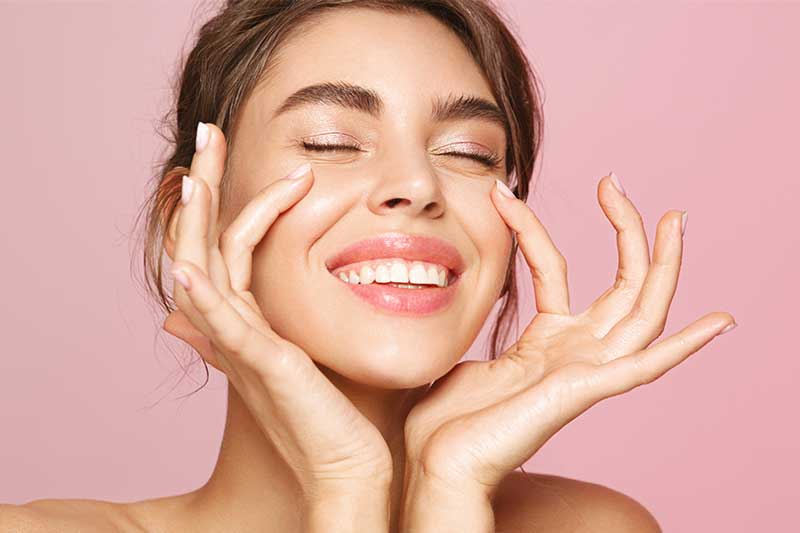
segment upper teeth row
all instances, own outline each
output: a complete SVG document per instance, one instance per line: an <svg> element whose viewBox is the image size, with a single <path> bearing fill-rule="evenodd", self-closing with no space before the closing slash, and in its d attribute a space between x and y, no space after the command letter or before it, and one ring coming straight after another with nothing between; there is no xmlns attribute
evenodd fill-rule
<svg viewBox="0 0 800 533"><path fill-rule="evenodd" d="M417 261L412 262L409 267L403 259L390 259L375 263L362 265L353 269L344 269L338 273L338 277L348 283L355 284L386 283L404 283L436 285L442 287L447 285L447 269L441 265L427 264Z"/></svg>

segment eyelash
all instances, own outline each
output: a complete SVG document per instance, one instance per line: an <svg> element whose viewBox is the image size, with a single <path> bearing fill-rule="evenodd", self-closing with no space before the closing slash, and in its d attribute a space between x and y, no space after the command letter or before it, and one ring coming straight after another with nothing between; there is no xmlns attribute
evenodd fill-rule
<svg viewBox="0 0 800 533"><path fill-rule="evenodd" d="M501 160L499 156L495 154L487 155L462 152L450 152L439 155L450 155L463 157L474 160L489 168L493 169L498 167ZM304 141L300 144L306 149L312 151L360 151L357 146L349 145L325 144L313 143Z"/></svg>

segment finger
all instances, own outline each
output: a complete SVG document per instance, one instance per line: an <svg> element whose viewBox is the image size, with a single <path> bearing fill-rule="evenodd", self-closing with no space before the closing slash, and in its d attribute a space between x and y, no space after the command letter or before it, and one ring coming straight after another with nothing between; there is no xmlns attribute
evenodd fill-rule
<svg viewBox="0 0 800 533"><path fill-rule="evenodd" d="M208 212L207 207L210 195L206 184L201 180L194 180L184 175L180 210L177 216L173 263L179 261L192 263L205 272L208 270L208 250L206 243ZM185 290L177 280L173 285L173 297L178 308L202 331L207 331L208 326L193 305Z"/></svg>
<svg viewBox="0 0 800 533"><path fill-rule="evenodd" d="M210 280L196 265L184 261L174 263L172 269L177 279L181 279L181 274L185 275L186 291L192 304L202 317L207 327L203 332L225 357L227 365L233 368L239 376L245 371L264 367L269 358L261 361L255 359L261 355L266 355L277 350L279 337L269 328L258 330L244 318L213 284Z"/></svg>
<svg viewBox="0 0 800 533"><path fill-rule="evenodd" d="M591 393L596 395L594 400L605 398L626 392L640 385L652 382L693 354L718 335L730 330L729 326L736 324L732 314L724 312L714 312L708 314L671 336L644 350L615 359L598 367L596 379L591 381L597 385L597 390Z"/></svg>
<svg viewBox="0 0 800 533"><path fill-rule="evenodd" d="M184 176L180 211L177 222L174 249L174 261L183 261L190 262L198 266L204 273L208 273L209 251L208 243L210 191L204 180Z"/></svg>
<svg viewBox="0 0 800 533"><path fill-rule="evenodd" d="M189 176L194 179L199 179L205 182L210 192L209 213L208 222L209 226L207 247L211 248L217 241L217 225L219 214L219 197L220 185L224 173L227 150L224 134L215 124L199 122L196 130L195 147L195 152L192 159Z"/></svg>
<svg viewBox="0 0 800 533"><path fill-rule="evenodd" d="M662 333L666 323L668 310L677 286L683 249L682 221L684 212L673 210L663 216L658 224L652 261L640 293L630 312L615 325L602 340L608 348L608 353L613 357L621 356L646 347Z"/></svg>
<svg viewBox="0 0 800 533"><path fill-rule="evenodd" d="M216 286L227 295L230 287L229 277L217 248L219 228L218 223L220 212L220 186L224 175L227 152L227 146L224 134L215 124L198 122L195 140L195 152L193 156L189 175L194 179L204 181L209 190L208 219L208 229L206 237L209 254L208 264L204 271Z"/></svg>
<svg viewBox="0 0 800 533"><path fill-rule="evenodd" d="M606 335L609 330L630 311L644 283L650 263L649 245L641 216L634 205L623 192L615 187L612 176L601 179L598 188L598 200L602 209L616 231L618 254L618 265L615 282L612 287L595 300L584 312L599 329L599 335Z"/></svg>
<svg viewBox="0 0 800 533"><path fill-rule="evenodd" d="M506 223L516 234L522 252L531 271L537 311L541 313L548 313L570 315L566 261L550 238L547 231L533 212L525 203L515 197L498 179L491 195L499 213ZM500 189L505 188L512 197L505 196Z"/></svg>
<svg viewBox="0 0 800 533"><path fill-rule="evenodd" d="M309 191L313 175L310 163L306 163L297 168L284 178L271 183L259 192L242 210L220 236L219 247L228 271L232 290L237 292L248 291L251 283L252 257L253 251L280 214L287 210Z"/></svg>

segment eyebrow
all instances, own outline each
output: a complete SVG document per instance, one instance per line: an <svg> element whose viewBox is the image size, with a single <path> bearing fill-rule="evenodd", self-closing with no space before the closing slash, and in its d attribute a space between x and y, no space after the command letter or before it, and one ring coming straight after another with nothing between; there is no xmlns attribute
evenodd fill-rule
<svg viewBox="0 0 800 533"><path fill-rule="evenodd" d="M383 100L376 91L343 81L318 83L301 88L285 99L274 114L272 118L307 105L322 104L333 105L362 112L379 119L385 107ZM473 119L485 120L498 125L508 132L509 126L505 115L497 105L490 101L481 97L461 94L463 95L450 95L446 99L434 98L430 117L437 122L456 120Z"/></svg>

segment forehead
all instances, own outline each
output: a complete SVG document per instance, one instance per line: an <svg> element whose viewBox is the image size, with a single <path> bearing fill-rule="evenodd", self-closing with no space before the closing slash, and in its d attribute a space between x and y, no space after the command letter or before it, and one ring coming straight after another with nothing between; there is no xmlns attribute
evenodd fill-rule
<svg viewBox="0 0 800 533"><path fill-rule="evenodd" d="M483 73L456 34L433 16L423 13L397 13L361 8L338 8L315 16L293 32L282 45L268 74L253 93L261 100L259 107L264 107L263 111L274 111L281 101L296 89L322 81L341 80L373 89L383 98L389 111L400 112L411 104L420 105L438 96L464 93L496 102Z"/></svg>

